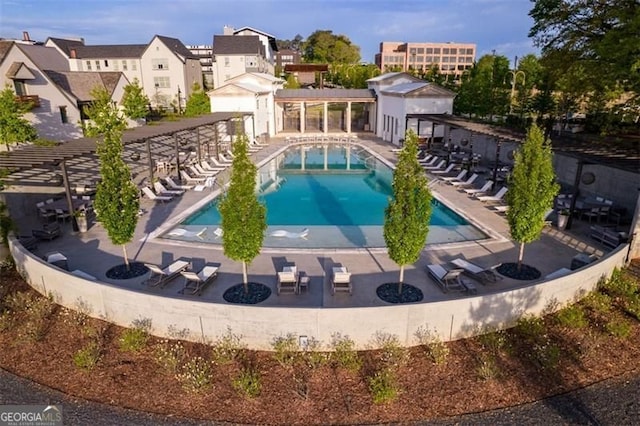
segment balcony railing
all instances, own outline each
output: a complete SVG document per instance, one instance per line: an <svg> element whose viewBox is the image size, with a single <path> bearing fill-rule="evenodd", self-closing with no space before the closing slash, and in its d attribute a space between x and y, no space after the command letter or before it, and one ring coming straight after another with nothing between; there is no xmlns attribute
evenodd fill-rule
<svg viewBox="0 0 640 426"><path fill-rule="evenodd" d="M32 109L35 108L40 107L40 103L39 96L37 95L18 95L20 96L16 96L16 100L18 103L25 104L30 104Z"/></svg>

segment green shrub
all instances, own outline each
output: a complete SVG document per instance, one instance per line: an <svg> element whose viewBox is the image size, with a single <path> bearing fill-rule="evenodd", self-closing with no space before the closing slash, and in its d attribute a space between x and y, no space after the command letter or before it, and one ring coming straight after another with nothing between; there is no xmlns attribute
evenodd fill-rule
<svg viewBox="0 0 640 426"><path fill-rule="evenodd" d="M571 328L585 328L588 324L587 318L586 318L584 310L580 305L573 305L565 307L556 313L556 318L559 324Z"/></svg>
<svg viewBox="0 0 640 426"><path fill-rule="evenodd" d="M209 388L212 383L211 377L212 373L210 363L202 357L197 356L185 362L181 369L181 372L175 376L182 385L185 390L192 392L200 392Z"/></svg>
<svg viewBox="0 0 640 426"><path fill-rule="evenodd" d="M380 404L392 401L397 398L399 391L394 374L388 369L383 369L376 372L369 380L369 389L375 404Z"/></svg>
<svg viewBox="0 0 640 426"><path fill-rule="evenodd" d="M388 368L395 368L406 364L409 358L409 353L407 349L401 345L397 336L386 333L378 332L374 335L373 342L375 346L380 349L381 362Z"/></svg>
<svg viewBox="0 0 640 426"><path fill-rule="evenodd" d="M523 338L531 341L535 341L545 336L546 330L542 318L533 316L523 316L518 320L514 330L517 334Z"/></svg>
<svg viewBox="0 0 640 426"><path fill-rule="evenodd" d="M612 296L614 296L625 298L631 297L638 292L639 289L636 281L622 270L615 268L612 273L611 277L600 285L601 290Z"/></svg>
<svg viewBox="0 0 640 426"><path fill-rule="evenodd" d="M621 319L613 319L606 323L605 327L608 333L613 336L617 338L625 339L629 337L631 333L631 326L628 321Z"/></svg>
<svg viewBox="0 0 640 426"><path fill-rule="evenodd" d="M76 352L73 357L74 364L79 368L87 371L93 369L99 361L101 353L101 349L99 344L95 341L91 341L91 342L81 349Z"/></svg>
<svg viewBox="0 0 640 426"><path fill-rule="evenodd" d="M362 366L362 361L358 353L355 349L355 342L347 336L343 336L337 333L332 336L331 346L333 350L331 357L332 361L336 363L337 366L341 367L353 372L357 372Z"/></svg>
<svg viewBox="0 0 640 426"><path fill-rule="evenodd" d="M597 291L591 293L584 298L581 302L585 307L590 309L597 313L605 315L611 312L612 306L612 301L611 297L603 293Z"/></svg>
<svg viewBox="0 0 640 426"><path fill-rule="evenodd" d="M314 338L308 338L307 344L302 353L301 354L303 360L307 365L309 367L313 369L318 368L327 363L327 353L322 351L322 346L321 342Z"/></svg>
<svg viewBox="0 0 640 426"><path fill-rule="evenodd" d="M155 355L155 361L167 371L174 374L178 371L184 360L186 352L182 343L178 341L165 340L156 348Z"/></svg>
<svg viewBox="0 0 640 426"><path fill-rule="evenodd" d="M149 335L146 329L141 327L136 327L132 328L128 328L123 331L121 336L119 340L119 346L121 351L128 352L137 352L144 348L149 338Z"/></svg>
<svg viewBox="0 0 640 426"><path fill-rule="evenodd" d="M484 380L490 380L495 379L499 377L500 371L494 356L490 354L482 354L479 359L479 363L476 370L479 377Z"/></svg>
<svg viewBox="0 0 640 426"><path fill-rule="evenodd" d="M548 341L541 343L537 343L533 345L531 355L536 363L544 370L551 370L556 369L559 364L561 357L561 349L559 346Z"/></svg>
<svg viewBox="0 0 640 426"><path fill-rule="evenodd" d="M424 349L426 354L432 361L435 365L441 365L445 363L450 351L448 345L441 340L434 332L430 331L428 327L424 327L420 326L414 334L418 342Z"/></svg>
<svg viewBox="0 0 640 426"><path fill-rule="evenodd" d="M235 389L246 397L251 398L258 396L261 390L261 376L259 372L250 367L247 367L242 369L237 377L232 380L232 387Z"/></svg>
<svg viewBox="0 0 640 426"><path fill-rule="evenodd" d="M243 354L246 347L241 341L241 336L234 334L229 327L226 333L219 338L212 346L212 359L215 364L222 365L230 363L235 360L239 359Z"/></svg>
<svg viewBox="0 0 640 426"><path fill-rule="evenodd" d="M491 331L487 329L485 333L478 336L478 340L484 350L488 351L493 354L497 354L506 346L507 342L506 336L504 331L500 330L491 330Z"/></svg>
<svg viewBox="0 0 640 426"><path fill-rule="evenodd" d="M287 336L275 338L272 343L272 347L274 351L273 357L283 366L289 366L294 364L298 357L299 346L296 337L292 334L288 334Z"/></svg>

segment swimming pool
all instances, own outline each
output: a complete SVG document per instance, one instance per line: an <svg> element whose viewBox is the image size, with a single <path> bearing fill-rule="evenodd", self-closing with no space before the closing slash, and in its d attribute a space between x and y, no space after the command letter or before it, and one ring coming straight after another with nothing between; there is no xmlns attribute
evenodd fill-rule
<svg viewBox="0 0 640 426"><path fill-rule="evenodd" d="M268 228L264 243L264 247L315 248L362 248L385 247L382 229L384 222L384 211L392 194L392 170L369 151L357 146L314 145L290 147L259 168L256 190L259 198L267 207L267 220ZM486 238L484 234L442 203L434 198L428 243L456 242ZM206 228L212 232L219 226L221 219L214 200L180 224L181 228L196 232ZM306 238L296 238L304 228L310 229ZM206 231L198 237L205 241L211 241Z"/></svg>

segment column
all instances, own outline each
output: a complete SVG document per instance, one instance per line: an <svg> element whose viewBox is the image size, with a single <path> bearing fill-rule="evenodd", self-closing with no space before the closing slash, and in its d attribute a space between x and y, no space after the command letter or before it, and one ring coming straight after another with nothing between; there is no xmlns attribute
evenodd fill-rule
<svg viewBox="0 0 640 426"><path fill-rule="evenodd" d="M328 102L325 101L323 104L323 132L324 134L328 133Z"/></svg>
<svg viewBox="0 0 640 426"><path fill-rule="evenodd" d="M328 145L325 144L323 148L324 148L324 170L328 170Z"/></svg>
<svg viewBox="0 0 640 426"><path fill-rule="evenodd" d="M306 112L305 108L305 104L304 102L300 102L300 133L304 134L306 131L305 126Z"/></svg>
<svg viewBox="0 0 640 426"><path fill-rule="evenodd" d="M350 144L348 144L346 148L346 169L349 170L350 170Z"/></svg>
<svg viewBox="0 0 640 426"><path fill-rule="evenodd" d="M347 113L346 120L346 128L347 134L350 134L351 132L351 106L352 102L350 101L347 102L347 106L346 115Z"/></svg>
<svg viewBox="0 0 640 426"><path fill-rule="evenodd" d="M299 147L301 154L300 153L301 159L301 170L305 170L306 154L305 146L303 145L299 146Z"/></svg>

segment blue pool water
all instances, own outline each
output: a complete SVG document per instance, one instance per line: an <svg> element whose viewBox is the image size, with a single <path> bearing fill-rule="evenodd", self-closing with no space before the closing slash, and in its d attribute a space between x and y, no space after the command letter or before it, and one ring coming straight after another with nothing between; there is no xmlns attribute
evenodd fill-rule
<svg viewBox="0 0 640 426"><path fill-rule="evenodd" d="M385 209L391 196L392 170L364 148L354 146L318 145L320 146L291 147L277 155L259 169L256 191L260 200L266 205L268 229L263 245L267 247L308 248L333 248L384 247L383 229ZM428 243L456 242L481 239L487 236L442 203L434 199ZM206 228L197 239L202 241L220 244L220 238L213 235L213 230L220 226L221 220L215 200L193 214L178 226L187 230L199 232ZM279 238L270 234L280 230L298 233L305 228L309 229L308 238Z"/></svg>

